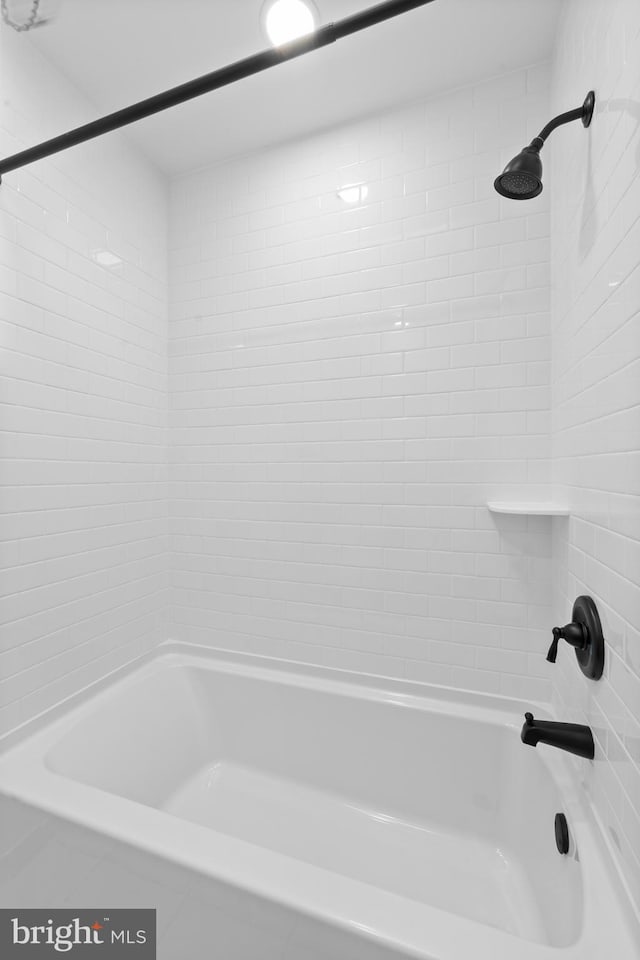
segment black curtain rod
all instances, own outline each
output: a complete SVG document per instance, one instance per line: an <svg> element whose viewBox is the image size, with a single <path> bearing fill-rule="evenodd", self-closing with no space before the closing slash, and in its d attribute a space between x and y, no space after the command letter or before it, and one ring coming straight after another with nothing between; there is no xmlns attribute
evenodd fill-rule
<svg viewBox="0 0 640 960"><path fill-rule="evenodd" d="M313 33L278 47L266 50L144 100L6 158L0 162L0 183L3 174L172 107L332 43L342 38L431 2L434 0L388 0L342 20L320 27Z"/></svg>

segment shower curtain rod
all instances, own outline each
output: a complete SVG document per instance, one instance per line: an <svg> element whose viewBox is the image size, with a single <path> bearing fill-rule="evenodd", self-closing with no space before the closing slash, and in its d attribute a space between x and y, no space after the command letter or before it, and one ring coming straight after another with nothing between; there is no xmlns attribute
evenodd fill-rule
<svg viewBox="0 0 640 960"><path fill-rule="evenodd" d="M278 47L263 51L122 109L6 158L0 162L0 183L4 174L172 107L327 45L347 36L431 2L434 0L387 0L356 14L318 28L313 33Z"/></svg>

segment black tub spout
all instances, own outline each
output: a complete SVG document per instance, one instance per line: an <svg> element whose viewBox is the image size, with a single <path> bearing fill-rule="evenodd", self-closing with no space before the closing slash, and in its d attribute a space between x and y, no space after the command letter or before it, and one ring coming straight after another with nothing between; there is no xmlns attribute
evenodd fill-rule
<svg viewBox="0 0 640 960"><path fill-rule="evenodd" d="M585 758L590 759L594 758L595 747L591 728L585 725L549 721L535 720L532 713L528 712L525 715L525 722L522 728L521 737L522 742L535 747L540 742L556 747Z"/></svg>

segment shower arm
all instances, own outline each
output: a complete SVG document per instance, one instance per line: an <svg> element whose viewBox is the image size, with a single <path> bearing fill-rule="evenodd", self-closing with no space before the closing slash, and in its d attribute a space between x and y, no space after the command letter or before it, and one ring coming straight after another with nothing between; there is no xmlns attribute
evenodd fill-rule
<svg viewBox="0 0 640 960"><path fill-rule="evenodd" d="M531 142L530 147L539 151L544 144L550 134L558 127L578 119L582 120L584 126L588 127L592 118L595 102L595 97L594 92L590 91L581 107L565 112L557 116L547 123L538 135Z"/></svg>
<svg viewBox="0 0 640 960"><path fill-rule="evenodd" d="M0 161L0 183L4 174L157 113L293 59L374 25L435 1L431 0L388 0L341 20L320 27L312 33L277 47L268 49L146 99L8 157Z"/></svg>

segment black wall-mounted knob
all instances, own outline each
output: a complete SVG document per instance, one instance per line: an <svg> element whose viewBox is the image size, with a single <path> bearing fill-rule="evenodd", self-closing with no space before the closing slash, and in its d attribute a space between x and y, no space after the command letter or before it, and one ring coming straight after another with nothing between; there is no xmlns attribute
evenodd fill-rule
<svg viewBox="0 0 640 960"><path fill-rule="evenodd" d="M559 640L563 639L574 647L579 665L585 675L591 679L597 680L602 676L604 665L604 641L600 619L594 602L591 597L583 596L577 598L574 604L572 614L572 621L563 627L553 627L553 640L545 659L552 663L556 662Z"/></svg>
<svg viewBox="0 0 640 960"><path fill-rule="evenodd" d="M553 637L553 641L547 655L547 661L555 663L557 654L558 643L561 638L577 649L585 649L588 643L588 637L583 624L578 622L572 622L562 627L555 627L552 629Z"/></svg>

